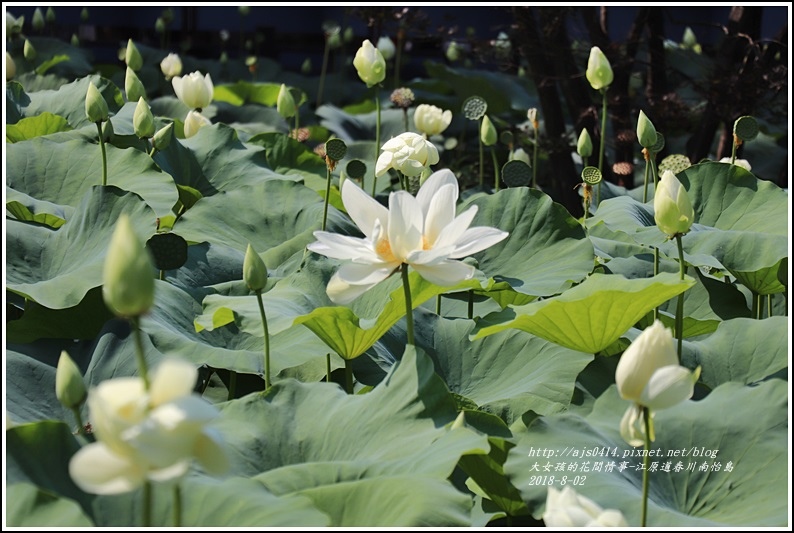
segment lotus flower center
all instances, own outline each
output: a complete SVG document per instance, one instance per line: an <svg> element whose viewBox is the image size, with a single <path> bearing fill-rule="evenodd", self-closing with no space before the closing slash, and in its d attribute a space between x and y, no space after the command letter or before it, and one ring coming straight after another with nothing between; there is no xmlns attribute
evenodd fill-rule
<svg viewBox="0 0 794 533"><path fill-rule="evenodd" d="M388 238L382 238L377 241L375 248L376 253L386 262L399 262L393 253Z"/></svg>

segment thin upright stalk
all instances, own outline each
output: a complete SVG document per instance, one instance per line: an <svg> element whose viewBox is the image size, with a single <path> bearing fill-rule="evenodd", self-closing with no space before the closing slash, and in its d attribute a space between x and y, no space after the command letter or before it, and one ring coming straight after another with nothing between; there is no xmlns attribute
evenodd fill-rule
<svg viewBox="0 0 794 533"><path fill-rule="evenodd" d="M641 527L645 527L647 523L647 509L649 482L649 475L650 457L649 453L651 445L650 424L650 410L646 407L642 407L642 411L645 430L645 439L644 448L645 452L643 460L642 502L641 521Z"/></svg>
<svg viewBox="0 0 794 533"><path fill-rule="evenodd" d="M331 354L330 352L326 354L326 382L330 384L331 368Z"/></svg>
<svg viewBox="0 0 794 533"><path fill-rule="evenodd" d="M759 294L755 294L754 296L756 300L754 307L756 310L756 319L760 320L762 317L762 308L761 295Z"/></svg>
<svg viewBox="0 0 794 533"><path fill-rule="evenodd" d="M766 294L767 312L767 318L772 317L772 294L768 294L767 296Z"/></svg>
<svg viewBox="0 0 794 533"><path fill-rule="evenodd" d="M84 425L79 407L73 407L72 410L78 426L77 433L79 435L85 434L85 430Z"/></svg>
<svg viewBox="0 0 794 533"><path fill-rule="evenodd" d="M736 134L734 132L734 141L732 145L731 164L735 164L735 163L737 148L740 144L740 140Z"/></svg>
<svg viewBox="0 0 794 533"><path fill-rule="evenodd" d="M474 294L472 290L468 290L468 298L467 317L469 320L473 319L474 311Z"/></svg>
<svg viewBox="0 0 794 533"><path fill-rule="evenodd" d="M500 188L500 176L497 158L495 149L492 146L491 151L494 168L494 192L498 192Z"/></svg>
<svg viewBox="0 0 794 533"><path fill-rule="evenodd" d="M683 322L683 315L684 293L682 292L678 297L675 321L676 325L677 349L678 358L680 363L682 355ZM681 234L676 234L675 236L677 244L679 257L679 267L680 280L684 282L686 269L683 251Z"/></svg>
<svg viewBox="0 0 794 533"><path fill-rule="evenodd" d="M173 488L173 517L174 527L181 527L182 519L182 502L181 487L179 483L176 483Z"/></svg>
<svg viewBox="0 0 794 533"><path fill-rule="evenodd" d="M654 276L657 276L659 273L660 255L658 247L654 247ZM654 320L658 319L660 310L658 305L653 311L653 316Z"/></svg>
<svg viewBox="0 0 794 533"><path fill-rule="evenodd" d="M411 345L415 345L414 334L413 309L408 271L408 265L403 264L401 268L402 279L405 298L406 312L407 336L407 344Z"/></svg>
<svg viewBox="0 0 794 533"><path fill-rule="evenodd" d="M266 391L271 387L270 370L270 349L268 325L262 298L262 291L257 289L256 294L261 320L263 325L264 339L265 370L265 389Z"/></svg>
<svg viewBox="0 0 794 533"><path fill-rule="evenodd" d="M150 386L150 382L148 374L147 364L145 360L142 336L140 329L140 321L139 317L132 317L131 320L133 333L136 349L136 359L139 372L144 383L145 390L149 390Z"/></svg>
<svg viewBox="0 0 794 533"><path fill-rule="evenodd" d="M352 360L344 359L345 363L345 385L347 394L353 394L354 390L354 385L352 365Z"/></svg>
<svg viewBox="0 0 794 533"><path fill-rule="evenodd" d="M441 316L441 296L439 293L436 298L436 308L435 308L437 316Z"/></svg>
<svg viewBox="0 0 794 533"><path fill-rule="evenodd" d="M227 398L229 401L235 398L236 394L237 372L233 370L230 370L229 383Z"/></svg>
<svg viewBox="0 0 794 533"><path fill-rule="evenodd" d="M323 217L321 229L324 231L326 230L327 218L331 186L331 171L330 166L327 165L327 178L325 196L324 202ZM330 157L327 154L326 157Z"/></svg>
<svg viewBox="0 0 794 533"><path fill-rule="evenodd" d="M605 148L605 143L607 120L607 88L601 89L602 95L602 112L601 131L599 153L599 158L598 169L603 174L603 164ZM600 205L600 194L601 184L599 181L596 194L596 206Z"/></svg>
<svg viewBox="0 0 794 533"><path fill-rule="evenodd" d="M103 171L102 184L103 186L107 185L107 158L104 138L102 133L101 122L96 122L97 127L100 146L101 150L103 166Z"/></svg>
<svg viewBox="0 0 794 533"><path fill-rule="evenodd" d="M375 162L373 165L373 174L372 197L375 197L377 189L376 187L377 179L376 172L377 174L377 160L379 155L380 149L381 121L380 89L380 85L376 85L376 92L375 100L376 106L376 128L375 151Z"/></svg>
<svg viewBox="0 0 794 533"><path fill-rule="evenodd" d="M650 171L649 152L647 148L643 148L642 152L645 160L644 182L643 195L643 203L646 203L648 200L648 188L650 175Z"/></svg>
<svg viewBox="0 0 794 533"><path fill-rule="evenodd" d="M480 164L479 173L479 179L480 187L483 188L484 186L484 145L482 139L482 135L480 134L478 135L479 143L479 166ZM483 130L482 129L482 118L481 120L479 131Z"/></svg>
<svg viewBox="0 0 794 533"><path fill-rule="evenodd" d="M537 166L539 146L539 133L537 125L535 125L534 132L534 142L532 164L532 188L537 188Z"/></svg>
<svg viewBox="0 0 794 533"><path fill-rule="evenodd" d="M151 517L152 513L152 483L147 480L143 482L142 493L142 527L151 527L152 521Z"/></svg>
<svg viewBox="0 0 794 533"><path fill-rule="evenodd" d="M316 103L316 107L319 108L322 102L322 99L327 69L330 51L329 41L326 35L324 52L320 78Z"/></svg>

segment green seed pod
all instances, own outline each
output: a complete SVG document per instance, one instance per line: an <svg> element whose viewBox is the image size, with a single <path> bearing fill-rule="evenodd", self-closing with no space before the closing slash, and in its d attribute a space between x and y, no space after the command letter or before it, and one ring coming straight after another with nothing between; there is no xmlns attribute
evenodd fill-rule
<svg viewBox="0 0 794 533"><path fill-rule="evenodd" d="M61 352L56 371L56 380L55 385L56 397L64 407L71 409L78 408L86 399L87 393L84 381L79 368L65 350Z"/></svg>
<svg viewBox="0 0 794 533"><path fill-rule="evenodd" d="M260 291L264 289L267 283L268 274L266 266L261 257L253 248L249 242L246 251L243 268L243 279L250 290L256 291Z"/></svg>
<svg viewBox="0 0 794 533"><path fill-rule="evenodd" d="M86 114L89 121L96 123L106 121L108 120L109 112L107 103L102 95L93 83L89 83L86 99Z"/></svg>
<svg viewBox="0 0 794 533"><path fill-rule="evenodd" d="M136 71L141 69L143 65L143 59L140 53L131 38L130 40L129 38L126 50L125 59L127 66L133 70Z"/></svg>
<svg viewBox="0 0 794 533"><path fill-rule="evenodd" d="M153 273L153 264L149 253L137 236L127 215L122 213L118 221L110 242L103 270L103 297L106 304L119 317L138 317L149 311L153 305L155 284Z"/></svg>
<svg viewBox="0 0 794 533"><path fill-rule="evenodd" d="M154 118L149 106L142 96L140 97L136 106L133 117L133 123L135 134L140 138L151 138L155 132Z"/></svg>

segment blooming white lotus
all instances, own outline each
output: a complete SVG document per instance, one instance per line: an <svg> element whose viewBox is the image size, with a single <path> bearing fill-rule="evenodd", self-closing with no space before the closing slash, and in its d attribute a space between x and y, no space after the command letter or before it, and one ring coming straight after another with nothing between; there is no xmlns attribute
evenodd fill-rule
<svg viewBox="0 0 794 533"><path fill-rule="evenodd" d="M391 167L409 177L420 175L430 165L438 163L439 159L438 151L434 144L418 134L411 132L405 132L391 139L382 145L382 152L376 162L376 176L384 175Z"/></svg>
<svg viewBox="0 0 794 533"><path fill-rule="evenodd" d="M600 506L590 499L577 493L572 487L566 485L561 491L549 486L547 496L546 507L542 518L547 527L628 527L628 523L622 513L618 510L610 509L604 510Z"/></svg>
<svg viewBox="0 0 794 533"><path fill-rule="evenodd" d="M161 70L167 80L170 80L176 76L181 75L183 66L181 59L177 53L169 53L160 63Z"/></svg>
<svg viewBox="0 0 794 533"><path fill-rule="evenodd" d="M212 102L214 91L214 86L210 74L203 75L198 71L185 76L174 76L171 81L177 98L184 103L188 108L200 110L208 106Z"/></svg>
<svg viewBox="0 0 794 533"><path fill-rule="evenodd" d="M452 120L452 114L451 110L443 110L436 106L428 104L421 104L416 107L414 114L414 122L419 132L429 137L442 133L450 124Z"/></svg>
<svg viewBox="0 0 794 533"><path fill-rule="evenodd" d="M219 413L215 407L192 392L198 373L193 364L177 359L164 360L153 374L150 388L147 393L142 377L125 377L105 381L90 390L88 397L89 419L97 441L81 448L71 459L69 465L70 476L81 489L93 494L117 494L133 490L148 480L164 482L177 480L186 473L193 458L210 474L221 474L229 467L219 432L205 425Z"/></svg>
<svg viewBox="0 0 794 533"><path fill-rule="evenodd" d="M309 250L332 258L350 261L341 266L329 282L327 292L333 302L347 304L389 276L403 264L411 265L425 280L440 286L451 286L473 277L475 271L474 267L456 260L483 250L505 239L509 233L490 227L469 227L477 211L477 205L456 216L455 208L459 192L456 176L449 170L444 168L432 174L422 186L415 197L405 191L391 192L388 209L364 192L351 179L343 182L341 194L346 209L365 237L360 238L319 231L313 233L318 240L308 246Z"/></svg>

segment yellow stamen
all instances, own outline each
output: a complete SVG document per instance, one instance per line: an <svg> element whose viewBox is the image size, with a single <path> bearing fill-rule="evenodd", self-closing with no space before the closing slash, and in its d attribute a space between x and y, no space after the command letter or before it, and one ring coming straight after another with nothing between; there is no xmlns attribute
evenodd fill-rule
<svg viewBox="0 0 794 533"><path fill-rule="evenodd" d="M376 253L386 262L393 262L397 260L392 251L388 238L382 238L378 240L375 249Z"/></svg>

